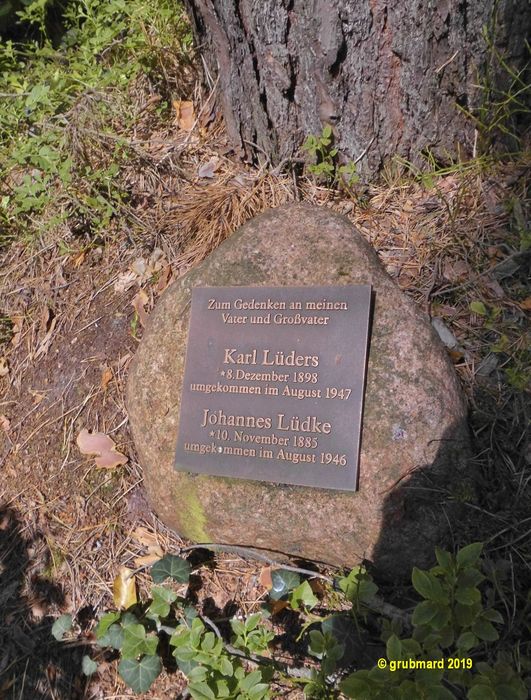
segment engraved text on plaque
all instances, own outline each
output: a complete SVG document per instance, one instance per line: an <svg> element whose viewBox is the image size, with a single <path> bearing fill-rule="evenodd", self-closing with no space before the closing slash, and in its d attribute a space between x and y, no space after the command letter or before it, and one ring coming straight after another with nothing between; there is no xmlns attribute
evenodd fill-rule
<svg viewBox="0 0 531 700"><path fill-rule="evenodd" d="M191 316L180 413L180 424L176 455L176 468L183 471L333 489L356 490L371 292L370 286L338 286L334 287L209 287L193 289Z"/></svg>

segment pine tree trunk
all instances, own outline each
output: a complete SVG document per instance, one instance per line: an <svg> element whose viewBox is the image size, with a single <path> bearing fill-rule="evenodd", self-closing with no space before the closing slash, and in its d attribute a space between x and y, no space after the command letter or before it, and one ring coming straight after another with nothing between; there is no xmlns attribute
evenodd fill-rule
<svg viewBox="0 0 531 700"><path fill-rule="evenodd" d="M483 33L484 26L513 65L522 65L529 20L526 0L274 0L185 0L196 38L209 71L218 78L218 93L231 143L237 151L249 158L265 152L274 165L295 154L307 134L319 134L325 123L333 124L336 144L343 160L359 159L359 168L366 176L374 174L395 154L418 165L427 152L440 162L473 155L477 138L474 123L462 111L474 111L487 96L482 81L495 79L504 90L511 82L492 58Z"/></svg>

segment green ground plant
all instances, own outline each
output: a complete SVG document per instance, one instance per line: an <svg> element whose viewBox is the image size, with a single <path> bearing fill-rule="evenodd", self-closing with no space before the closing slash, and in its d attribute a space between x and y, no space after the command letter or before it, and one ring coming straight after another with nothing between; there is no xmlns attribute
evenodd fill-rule
<svg viewBox="0 0 531 700"><path fill-rule="evenodd" d="M502 51L497 47L495 39L497 30L495 26L483 28L483 36L488 58L482 75L478 77L478 87L480 94L477 107L470 111L457 105L475 124L481 141L479 145L480 152L484 152L491 148L493 142L501 135L506 137L507 146L518 151L522 146L522 128L528 120L530 111L529 98L531 87L528 81L529 63L517 70L512 66ZM526 42L526 48L529 56L530 45Z"/></svg>
<svg viewBox="0 0 531 700"><path fill-rule="evenodd" d="M191 37L180 5L169 0L148 0L142 3L123 0L76 0L65 4L61 39L54 41L47 35L45 18L46 2L32 0L19 13L21 21L36 28L37 37L22 43L6 40L0 44L0 152L0 224L4 239L30 237L68 221L70 229L82 227L94 235L106 229L117 213L128 219L128 191L120 176L122 165L135 157L127 133L136 120L133 95L135 85L142 80L161 96L158 111L166 111L174 87L165 69L172 51L178 61L189 52Z"/></svg>
<svg viewBox="0 0 531 700"><path fill-rule="evenodd" d="M332 127L326 123L320 135L308 135L304 142L302 147L312 161L307 167L308 172L331 187L341 185L348 188L356 184L359 180L355 163L351 161L344 164L338 164L338 149L334 144L334 139Z"/></svg>
<svg viewBox="0 0 531 700"><path fill-rule="evenodd" d="M222 632L217 621L202 616L185 596L179 596L170 583L187 584L192 570L188 560L169 554L151 567L153 583L150 598L125 610L110 611L102 616L95 629L98 648L111 648L120 654L119 672L126 684L137 693L147 692L168 661L169 653L188 680L188 691L194 700L261 700L272 697L272 685L302 685L306 697L317 699L349 698L368 700L423 698L433 700L464 698L471 700L526 700L528 689L523 679L531 669L530 661L500 644L500 632L504 622L492 577L482 558L482 543L472 543L453 554L436 548L437 565L428 570L412 569L412 585L421 599L410 612L387 606L387 618L374 612L383 608L376 584L362 565L335 579L320 601L307 579L292 570L276 569L273 573L268 605L244 619L234 616ZM276 659L271 650L277 648L279 640L271 622L271 606L280 600L301 619L297 641L308 660L303 671ZM352 652L375 626L380 640L373 642L373 655L363 666ZM72 627L72 617L67 614L57 619L52 632L60 640ZM83 659L83 671L89 675L97 671L98 653ZM325 600L334 601L337 609L325 609Z"/></svg>

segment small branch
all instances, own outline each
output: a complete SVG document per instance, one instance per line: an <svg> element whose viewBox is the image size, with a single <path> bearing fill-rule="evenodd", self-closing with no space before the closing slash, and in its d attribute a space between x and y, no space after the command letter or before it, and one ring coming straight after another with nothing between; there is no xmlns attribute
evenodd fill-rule
<svg viewBox="0 0 531 700"><path fill-rule="evenodd" d="M375 136L374 134L372 138L364 150L353 162L355 165L359 162L360 162L362 158L366 155L372 144L376 138L376 134Z"/></svg>
<svg viewBox="0 0 531 700"><path fill-rule="evenodd" d="M275 175L280 175L285 165L289 163L292 164L305 164L306 160L304 158L286 157L274 168L270 171L270 175L277 176Z"/></svg>
<svg viewBox="0 0 531 700"><path fill-rule="evenodd" d="M209 549L213 551L219 551L238 554L244 557L249 557L261 560L275 567L327 581L328 583L333 584L333 579L327 576L311 570L284 564L274 560L263 554L253 549L236 545L227 545L216 543L210 543L208 544L201 544L191 545L180 549L180 553L197 549Z"/></svg>
<svg viewBox="0 0 531 700"><path fill-rule="evenodd" d="M438 74L448 65L456 58L459 52L459 50L460 49L456 50L452 56L448 59L440 66L435 70L435 74Z"/></svg>
<svg viewBox="0 0 531 700"><path fill-rule="evenodd" d="M458 291L472 285L482 277L489 274L509 261L521 257L525 258L529 256L528 251L518 251L508 256L498 263L484 271L473 276L468 280L457 286L441 289L430 295L434 297Z"/></svg>
<svg viewBox="0 0 531 700"><path fill-rule="evenodd" d="M217 543L212 543L208 544L198 544L180 548L179 553L200 549L209 549L213 551L218 551L238 554L244 557L249 557L261 560L276 568L278 568L323 580L332 585L334 584L334 579L330 577L308 569L292 566L276 561L265 555L250 548L243 547L236 545L225 545ZM399 621L407 628L411 628L411 619L409 613L391 604L376 596L371 603L366 605L371 611L385 616L385 617Z"/></svg>
<svg viewBox="0 0 531 700"><path fill-rule="evenodd" d="M268 155L264 149L254 142L250 141L246 139L242 138L242 140L244 143L253 147L260 152L265 156L266 160L264 164L261 164L261 170L264 170L271 164L269 155Z"/></svg>
<svg viewBox="0 0 531 700"><path fill-rule="evenodd" d="M216 625L210 618L205 615L199 615L200 619L204 621L214 632L216 636L220 639L224 639L223 638L219 629Z"/></svg>
<svg viewBox="0 0 531 700"><path fill-rule="evenodd" d="M305 669L295 668L279 662L272 658L258 655L252 653L248 654L229 643L225 642L218 628L212 620L206 616L202 615L199 617L213 630L217 637L223 641L226 650L231 654L248 662L263 666L268 666L274 668L277 672L286 674L291 677L310 678L310 669Z"/></svg>

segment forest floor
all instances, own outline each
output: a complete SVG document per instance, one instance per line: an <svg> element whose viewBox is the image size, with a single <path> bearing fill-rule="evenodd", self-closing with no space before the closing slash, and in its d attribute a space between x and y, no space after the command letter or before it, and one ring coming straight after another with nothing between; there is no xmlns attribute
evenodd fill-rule
<svg viewBox="0 0 531 700"><path fill-rule="evenodd" d="M157 108L160 97L147 80L134 86L134 129L120 136L128 141L129 156L119 173L128 190L128 199L97 233L80 214L47 227L51 211L43 211L38 236L6 241L0 249L0 651L0 698L115 699L133 696L117 673L116 657L100 651L97 674L88 679L81 671L81 657L94 646L93 626L101 613L114 608L112 583L121 565L137 568L150 556L178 552L187 544L164 526L148 506L142 488L142 473L129 432L124 392L129 364L142 337L142 327L164 289L205 257L243 222L269 207L298 199L331 208L347 216L377 251L388 273L431 319L447 348L469 401L471 429L479 481L476 497L459 494L459 484L448 484L447 497L463 500L470 515L453 534L452 547L479 540L485 542L489 564L496 573L508 620L503 636L509 648L520 635L526 592L531 584L531 454L524 427L528 424L529 342L525 324L531 301L526 285L529 239L525 229L527 156L505 159L484 158L424 175L398 162L389 165L378 183L330 188L314 181L303 169L278 174L266 161L258 168L238 162L229 147L211 96L192 90L190 103L177 100L162 117ZM233 555L201 551L192 557L195 567L192 594L199 610L216 619L257 610L268 594L261 575L264 563ZM106 433L127 458L127 464L111 469L97 468L93 459L80 453L76 440L82 429ZM182 674L164 671L145 697L180 698L186 685ZM55 642L50 633L52 621L67 611L75 617L75 633L67 643ZM416 600L409 587L381 588L398 607L411 608ZM68 127L88 144L83 100ZM91 158L108 148L109 135L90 134ZM140 595L148 596L149 575L137 574ZM275 697L300 697L300 692L279 689ZM291 623L285 610L278 618L278 628Z"/></svg>

